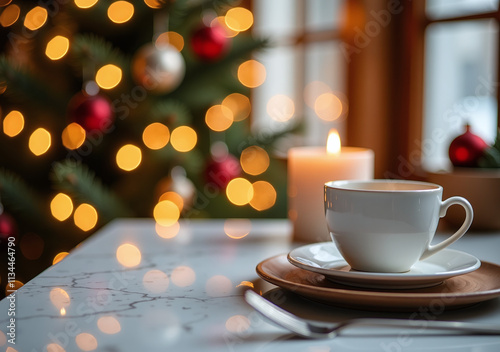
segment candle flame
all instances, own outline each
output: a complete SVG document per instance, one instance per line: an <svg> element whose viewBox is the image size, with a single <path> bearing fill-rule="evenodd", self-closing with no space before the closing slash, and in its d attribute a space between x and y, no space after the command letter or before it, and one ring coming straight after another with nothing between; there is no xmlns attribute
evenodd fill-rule
<svg viewBox="0 0 500 352"><path fill-rule="evenodd" d="M328 136L327 141L327 153L330 154L339 154L341 150L341 142L340 137L337 130L335 129L331 129Z"/></svg>
<svg viewBox="0 0 500 352"><path fill-rule="evenodd" d="M60 312L61 316L65 316L66 314L66 310L63 306L60 310Z"/></svg>

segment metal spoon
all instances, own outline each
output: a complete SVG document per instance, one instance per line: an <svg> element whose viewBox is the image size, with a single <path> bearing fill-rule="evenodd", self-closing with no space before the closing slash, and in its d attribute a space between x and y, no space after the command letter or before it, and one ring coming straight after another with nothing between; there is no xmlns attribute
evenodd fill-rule
<svg viewBox="0 0 500 352"><path fill-rule="evenodd" d="M334 324L330 324L305 320L290 313L275 305L252 290L245 291L245 300L250 305L258 312L265 317L276 324L302 337L314 339L321 339L332 338L338 335L340 331L347 327L358 326L390 327L401 328L424 329L431 329L466 332L471 334L500 335L500 326L493 324L484 324L450 321L419 321L407 319L364 318L360 319L353 319Z"/></svg>

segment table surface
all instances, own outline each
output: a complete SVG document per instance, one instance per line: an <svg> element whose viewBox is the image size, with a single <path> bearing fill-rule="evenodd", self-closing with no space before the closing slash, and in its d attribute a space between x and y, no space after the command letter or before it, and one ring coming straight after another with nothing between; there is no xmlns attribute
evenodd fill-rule
<svg viewBox="0 0 500 352"><path fill-rule="evenodd" d="M299 245L290 240L291 226L287 220L193 220L181 222L179 234L172 238L162 238L156 234L154 221L147 219L121 219L113 222L86 240L59 263L46 270L17 291L14 300L15 322L15 345L10 343L8 310L12 303L8 296L0 302L0 348L9 352L62 351L286 351L404 351L500 351L500 336L471 336L448 333L408 335L404 330L370 330L356 327L331 340L308 340L299 338L261 318L243 299L243 292L251 286L258 290L280 292L282 306L302 317L332 322L353 317L386 317L408 319L412 313L388 313L339 308L310 301L259 280L255 270L257 263L274 255L285 253ZM480 259L500 264L500 233L469 233L451 247L474 255ZM432 319L469 321L500 324L500 297L473 306L436 315Z"/></svg>

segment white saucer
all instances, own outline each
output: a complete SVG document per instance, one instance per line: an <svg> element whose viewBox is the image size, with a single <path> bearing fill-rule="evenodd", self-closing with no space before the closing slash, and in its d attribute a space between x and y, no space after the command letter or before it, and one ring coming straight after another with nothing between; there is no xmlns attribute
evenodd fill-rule
<svg viewBox="0 0 500 352"><path fill-rule="evenodd" d="M324 242L307 245L294 249L288 254L287 258L290 263L302 269L322 274L328 279L342 284L359 287L372 288L404 289L428 287L440 284L446 279L471 272L479 268L481 264L480 260L469 254L457 250L445 249L424 260L418 262L406 273L383 273L355 271L351 269L338 250L334 242Z"/></svg>

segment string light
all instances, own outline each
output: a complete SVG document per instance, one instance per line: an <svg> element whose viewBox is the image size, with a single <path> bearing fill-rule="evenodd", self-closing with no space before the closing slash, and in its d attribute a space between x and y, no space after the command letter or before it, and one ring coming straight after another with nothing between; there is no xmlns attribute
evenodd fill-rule
<svg viewBox="0 0 500 352"><path fill-rule="evenodd" d="M184 47L184 38L179 33L171 31L167 32L165 32L160 34L157 38L155 42L156 47L160 47L163 45L168 44L172 46L178 50L180 53Z"/></svg>
<svg viewBox="0 0 500 352"><path fill-rule="evenodd" d="M0 15L0 24L4 27L8 27L14 24L18 19L20 15L20 9L18 5L14 4L12 4L5 8Z"/></svg>
<svg viewBox="0 0 500 352"><path fill-rule="evenodd" d="M69 49L69 39L63 36L57 35L49 41L46 47L45 53L48 58L52 60L59 60L65 56Z"/></svg>
<svg viewBox="0 0 500 352"><path fill-rule="evenodd" d="M99 0L74 0L76 6L82 9L86 9L90 8L95 5L98 1Z"/></svg>
<svg viewBox="0 0 500 352"><path fill-rule="evenodd" d="M241 121L249 117L251 110L251 106L250 101L248 97L239 93L233 93L229 95L222 101L221 105L229 108L232 112L234 121Z"/></svg>
<svg viewBox="0 0 500 352"><path fill-rule="evenodd" d="M56 264L64 259L69 253L67 252L61 252L57 254L56 255L54 258L52 263L53 265Z"/></svg>
<svg viewBox="0 0 500 352"><path fill-rule="evenodd" d="M142 160L142 153L140 148L134 145L130 144L126 144L119 149L116 155L116 162L119 168L126 171L131 171L136 169L140 164Z"/></svg>
<svg viewBox="0 0 500 352"><path fill-rule="evenodd" d="M89 204L85 203L81 203L75 210L74 215L74 222L77 227L84 231L88 231L92 229L96 226L98 219L98 214L95 208Z"/></svg>
<svg viewBox="0 0 500 352"><path fill-rule="evenodd" d="M252 186L254 193L252 198L249 203L252 207L258 211L263 211L268 209L274 206L277 197L277 193L273 186L269 182L265 181L258 181L254 183L253 182Z"/></svg>
<svg viewBox="0 0 500 352"><path fill-rule="evenodd" d="M229 182L226 188L226 195L230 202L236 205L241 206L248 204L252 198L254 194L253 188L251 183L247 180L243 178L235 178Z"/></svg>
<svg viewBox="0 0 500 352"><path fill-rule="evenodd" d="M70 217L73 211L73 203L70 197L63 193L58 193L52 200L50 204L51 214L52 212L53 217L60 221L64 221Z"/></svg>
<svg viewBox="0 0 500 352"><path fill-rule="evenodd" d="M231 110L225 106L221 105L214 105L207 110L205 117L205 121L208 127L212 130L218 132L224 131L228 129L232 125L233 121L233 114Z"/></svg>
<svg viewBox="0 0 500 352"><path fill-rule="evenodd" d="M14 137L18 135L22 131L24 127L24 117L21 112L14 110L6 115L3 121L3 130L6 135L10 137Z"/></svg>
<svg viewBox="0 0 500 352"><path fill-rule="evenodd" d="M26 14L24 22L24 26L30 30L34 31L40 28L45 24L47 20L48 14L47 10L43 7L37 6L31 10Z"/></svg>
<svg viewBox="0 0 500 352"><path fill-rule="evenodd" d="M122 78L122 71L117 65L109 64L102 67L97 71L95 79L96 83L103 89L111 89L117 86L120 82Z"/></svg>
<svg viewBox="0 0 500 352"><path fill-rule="evenodd" d="M164 147L168 144L170 137L170 131L166 125L156 122L149 125L145 128L143 132L142 137L143 142L149 149L156 150L160 149Z"/></svg>
<svg viewBox="0 0 500 352"><path fill-rule="evenodd" d="M240 83L249 88L255 88L263 84L265 80L266 76L266 71L264 65L257 61L252 59L244 62L238 67L237 75Z"/></svg>
<svg viewBox="0 0 500 352"><path fill-rule="evenodd" d="M179 126L172 131L171 138L171 143L174 149L180 152L188 152L192 150L195 146L197 142L197 134L195 130L188 126Z"/></svg>
<svg viewBox="0 0 500 352"><path fill-rule="evenodd" d="M227 11L225 18L225 22L228 27L233 30L239 32L248 30L253 24L253 15L251 11L247 9L240 7L234 7Z"/></svg>
<svg viewBox="0 0 500 352"><path fill-rule="evenodd" d="M46 129L42 128L37 128L31 135L29 139L29 143L28 145L30 150L34 155L39 156L47 152L51 145L51 135Z"/></svg>
<svg viewBox="0 0 500 352"><path fill-rule="evenodd" d="M119 24L124 23L130 20L134 13L134 5L127 1L116 1L110 5L108 9L107 14L110 20L115 23Z"/></svg>
<svg viewBox="0 0 500 352"><path fill-rule="evenodd" d="M154 208L153 212L153 216L156 222L162 226L170 226L177 222L180 216L180 211L177 205L173 202L169 200L163 200L158 202Z"/></svg>
<svg viewBox="0 0 500 352"><path fill-rule="evenodd" d="M77 123L71 123L62 131L62 142L64 146L68 149L73 150L77 149L85 142L86 136L86 132L84 128Z"/></svg>
<svg viewBox="0 0 500 352"><path fill-rule="evenodd" d="M240 163L243 170L247 173L251 175L258 175L266 171L270 163L270 159L268 153L262 148L258 146L250 146L243 150L240 156Z"/></svg>

